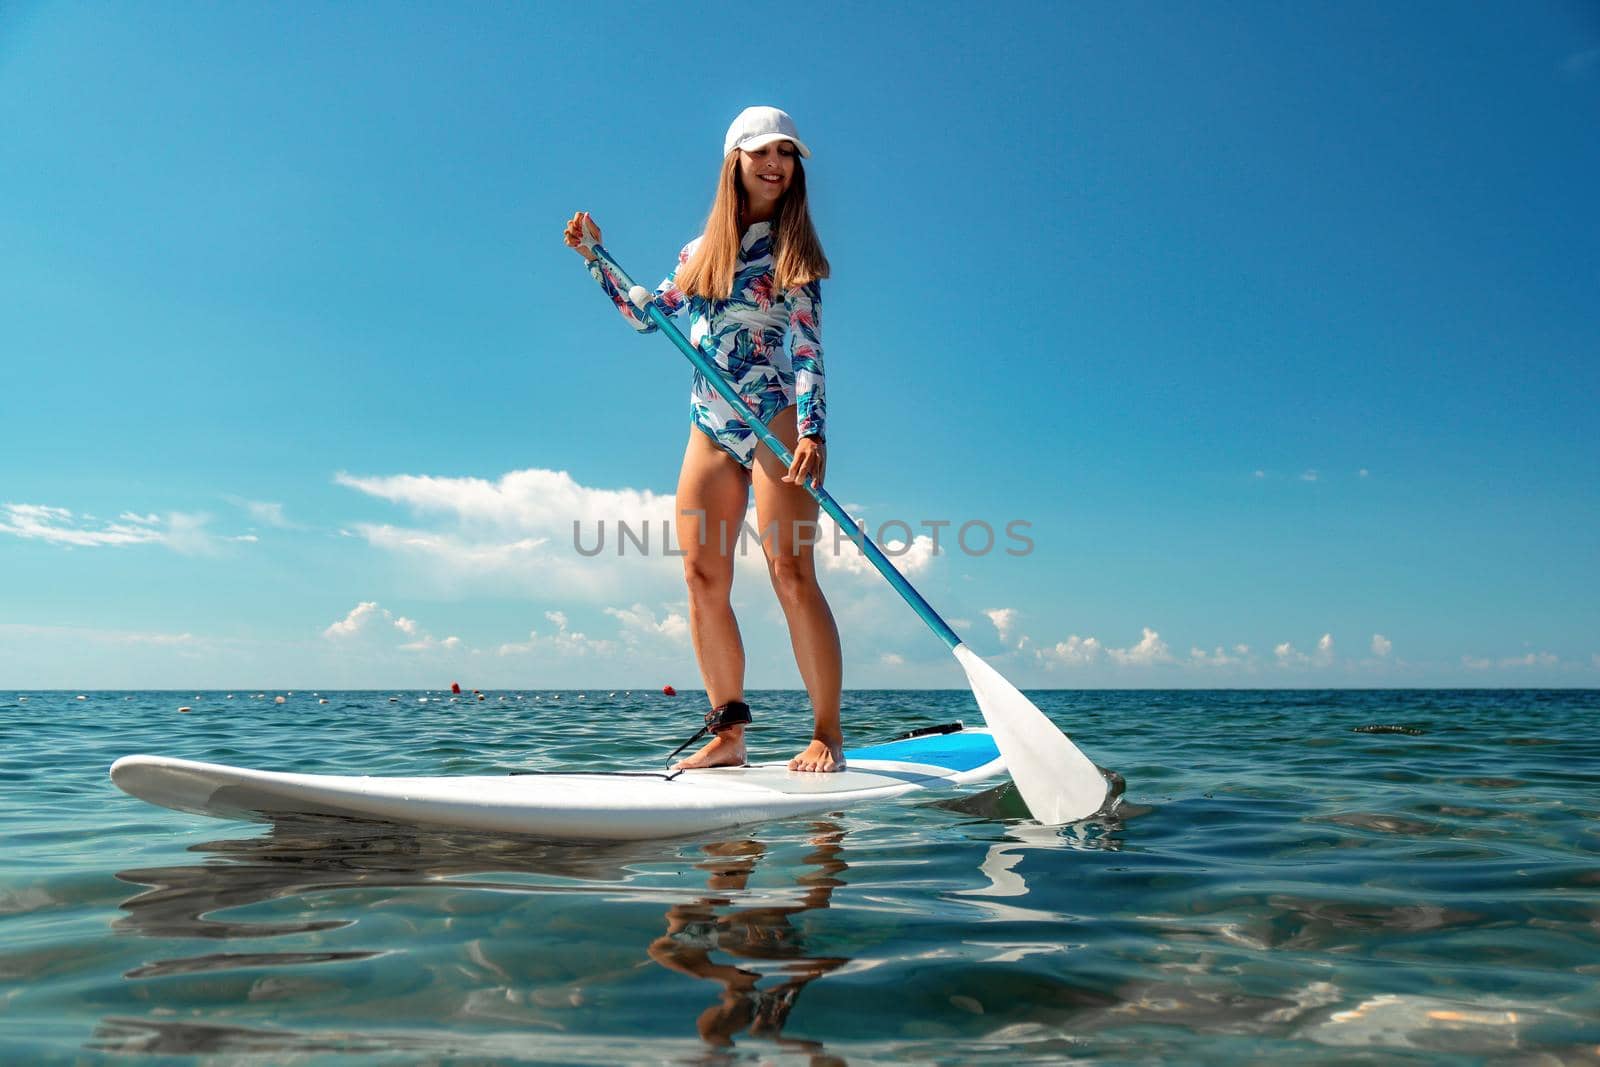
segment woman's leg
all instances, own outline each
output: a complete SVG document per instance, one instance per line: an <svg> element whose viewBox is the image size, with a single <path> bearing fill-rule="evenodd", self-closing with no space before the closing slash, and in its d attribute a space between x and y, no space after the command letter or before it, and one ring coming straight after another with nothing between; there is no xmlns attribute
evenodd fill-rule
<svg viewBox="0 0 1600 1067"><path fill-rule="evenodd" d="M743 698L744 650L730 600L735 548L747 508L750 473L701 431L691 427L676 494L676 526L678 547L685 553L683 559L688 595L690 629L700 671L712 708ZM689 768L743 764L746 758L742 724L720 731L708 745L676 765Z"/></svg>
<svg viewBox="0 0 1600 1067"><path fill-rule="evenodd" d="M796 661L814 709L815 723L812 743L789 763L790 769L810 771L843 770L841 711L842 661L839 638L831 611L817 583L812 545L818 538L817 527L818 505L804 487L781 481L787 469L764 447L757 452L753 478L758 523L772 583L788 623ZM792 450L797 439L795 409L791 406L775 415L768 428Z"/></svg>

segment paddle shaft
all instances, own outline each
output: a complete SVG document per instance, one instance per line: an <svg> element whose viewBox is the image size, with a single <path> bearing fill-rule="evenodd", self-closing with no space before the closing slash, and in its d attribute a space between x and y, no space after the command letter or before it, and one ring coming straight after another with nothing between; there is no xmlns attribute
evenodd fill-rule
<svg viewBox="0 0 1600 1067"><path fill-rule="evenodd" d="M786 468L793 464L793 456L784 444L760 421L711 360L687 339L670 318L655 304L648 291L636 286L608 251L598 244L592 250L628 285L627 298L663 332L700 372L703 377L753 430L761 441ZM933 631L953 650L962 640L901 573L879 547L825 489L806 481L805 487L827 514L844 530L884 577ZM642 301L635 294L644 294Z"/></svg>

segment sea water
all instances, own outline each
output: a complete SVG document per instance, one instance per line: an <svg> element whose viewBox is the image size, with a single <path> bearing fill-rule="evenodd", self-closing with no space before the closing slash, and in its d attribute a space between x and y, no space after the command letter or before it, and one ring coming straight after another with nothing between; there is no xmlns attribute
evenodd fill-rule
<svg viewBox="0 0 1600 1067"><path fill-rule="evenodd" d="M471 693L243 691L0 693L0 1062L23 1063L190 1060L280 1062L1044 1062L1078 1057L1130 1062L1595 1062L1600 1027L1600 694L1592 691L1041 692L1030 695L1095 760L1127 781L1114 814L1064 829L1032 825L1010 786L879 804L674 840L594 847L321 820L267 825L206 819L152 807L116 791L105 772L116 756L143 752L294 771L421 775L650 765L699 725L702 697L602 691ZM844 717L853 743L880 740L915 726L979 717L970 692L849 692ZM755 693L754 758L787 757L806 737L802 694Z"/></svg>

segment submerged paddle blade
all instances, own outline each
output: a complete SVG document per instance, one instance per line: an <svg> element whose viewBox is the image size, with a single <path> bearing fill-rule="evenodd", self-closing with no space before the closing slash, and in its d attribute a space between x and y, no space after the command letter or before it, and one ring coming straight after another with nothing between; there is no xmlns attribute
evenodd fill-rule
<svg viewBox="0 0 1600 1067"><path fill-rule="evenodd" d="M1042 823L1054 825L1086 818L1098 812L1106 800L1108 784L1098 768L1024 695L963 643L952 650L966 673L986 723L992 731L1013 780L1035 819Z"/></svg>

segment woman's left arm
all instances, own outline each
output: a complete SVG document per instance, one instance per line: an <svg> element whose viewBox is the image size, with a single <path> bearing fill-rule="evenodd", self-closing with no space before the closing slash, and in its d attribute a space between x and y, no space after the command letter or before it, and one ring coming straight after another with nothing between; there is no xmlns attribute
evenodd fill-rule
<svg viewBox="0 0 1600 1067"><path fill-rule="evenodd" d="M814 281L789 290L785 294L792 345L792 362L797 400L798 433L801 438L814 437L820 441L825 440L826 404L820 318L820 282Z"/></svg>
<svg viewBox="0 0 1600 1067"><path fill-rule="evenodd" d="M825 428L826 410L820 320L820 283L813 281L805 285L788 290L785 295L792 349L791 361L795 376L797 407L798 440L793 461L785 480L795 484L811 483L821 488L826 464Z"/></svg>

